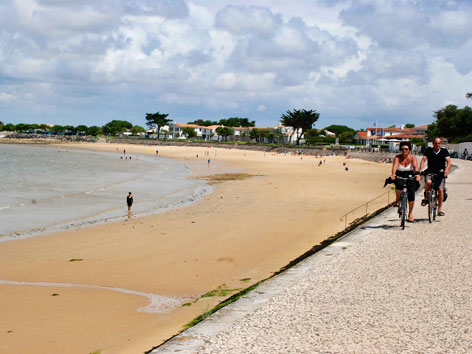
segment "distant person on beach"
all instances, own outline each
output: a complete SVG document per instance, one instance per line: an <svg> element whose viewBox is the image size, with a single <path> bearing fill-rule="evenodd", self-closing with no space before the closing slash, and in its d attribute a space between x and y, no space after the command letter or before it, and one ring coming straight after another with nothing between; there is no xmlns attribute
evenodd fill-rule
<svg viewBox="0 0 472 354"><path fill-rule="evenodd" d="M432 184L432 178L431 174L436 174L443 175L439 183L438 190L438 216L443 216L445 215L442 209L442 205L445 198L445 178L447 178L451 165L451 159L449 153L445 148L441 148L441 138L438 137L433 140L433 147L428 147L425 151L424 156L421 161L420 170L422 170L426 161L428 166L426 170L422 173L425 175L425 198L420 205L424 206L428 204L429 194Z"/></svg>
<svg viewBox="0 0 472 354"><path fill-rule="evenodd" d="M133 197L132 193L130 191L126 199L127 204L128 208L128 212L131 212L132 211Z"/></svg>
<svg viewBox="0 0 472 354"><path fill-rule="evenodd" d="M463 159L467 160L469 156L469 154L467 148L465 148L463 152Z"/></svg>
<svg viewBox="0 0 472 354"><path fill-rule="evenodd" d="M403 187L403 181L396 178L398 176L404 178L415 175L416 177L416 182L420 181L420 177L417 160L416 156L411 154L411 143L407 141L400 142L400 154L396 155L393 161L391 178L395 184L396 200L394 205L398 207ZM410 222L414 222L413 212L415 197L417 183L411 180L407 180L408 207L409 211L408 220Z"/></svg>
<svg viewBox="0 0 472 354"><path fill-rule="evenodd" d="M124 154L126 154L126 150L124 148L123 153Z"/></svg>
<svg viewBox="0 0 472 354"><path fill-rule="evenodd" d="M156 155L158 155L158 150L156 150Z"/></svg>

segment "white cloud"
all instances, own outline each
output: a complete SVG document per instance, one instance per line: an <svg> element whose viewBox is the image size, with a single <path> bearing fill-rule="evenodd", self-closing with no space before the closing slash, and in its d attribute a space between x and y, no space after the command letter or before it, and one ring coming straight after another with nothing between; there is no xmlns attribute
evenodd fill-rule
<svg viewBox="0 0 472 354"><path fill-rule="evenodd" d="M431 111L440 107L441 102L461 97L470 90L472 63L472 10L469 2L414 1L361 0L273 2L266 0L240 0L237 5L215 0L172 1L166 0L81 1L63 0L13 0L0 4L0 86L2 109L8 107L18 121L26 117L35 118L34 112L56 113L63 116L65 107L73 107L79 118L82 108L106 121L116 118L102 114L124 111L124 107L137 116L143 115L142 110L154 109L178 111L180 115L218 116L235 115L261 117L260 125L273 124L274 110L284 111L293 107L319 110L322 118L337 119L377 115L394 116L415 114L419 124L431 119Z"/></svg>
<svg viewBox="0 0 472 354"><path fill-rule="evenodd" d="M6 103L12 101L14 97L13 95L12 95L4 92L0 92L0 102Z"/></svg>
<svg viewBox="0 0 472 354"><path fill-rule="evenodd" d="M243 7L230 5L224 8L216 14L216 27L227 31L236 35L271 35L281 25L282 21L280 15L274 15L268 8L256 7Z"/></svg>

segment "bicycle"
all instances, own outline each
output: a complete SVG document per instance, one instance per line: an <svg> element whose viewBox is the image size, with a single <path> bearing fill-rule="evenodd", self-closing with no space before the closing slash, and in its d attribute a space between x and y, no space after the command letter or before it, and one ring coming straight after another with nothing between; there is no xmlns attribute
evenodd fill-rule
<svg viewBox="0 0 472 354"><path fill-rule="evenodd" d="M399 217L401 218L401 225L402 231L405 227L405 224L406 218L408 214L408 198L407 181L409 180L414 181L416 180L415 176L411 176L407 177L402 177L396 176L395 178L403 181L402 192L401 192L398 210Z"/></svg>
<svg viewBox="0 0 472 354"><path fill-rule="evenodd" d="M430 223L436 219L438 206L439 196L439 191L438 193L439 186L443 178L447 178L444 175L443 170L440 170L439 173L430 173L432 182L431 187L427 201L428 205L428 218ZM445 187L444 190L445 193Z"/></svg>

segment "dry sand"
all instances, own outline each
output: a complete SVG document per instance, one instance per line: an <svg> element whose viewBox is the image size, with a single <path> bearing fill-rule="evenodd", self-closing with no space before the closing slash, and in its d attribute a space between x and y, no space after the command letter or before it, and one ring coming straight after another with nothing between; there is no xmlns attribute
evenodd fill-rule
<svg viewBox="0 0 472 354"><path fill-rule="evenodd" d="M161 214L94 226L83 229L0 243L0 280L28 284L0 283L0 302L3 306L0 321L0 353L76 353L85 354L100 350L104 353L139 353L150 349L181 330L183 325L221 301L223 297L199 297L223 285L229 289L242 289L269 276L315 245L344 228L343 214L385 192L383 181L390 173L390 165L339 157L324 157L325 164L318 166L319 158L308 156L275 155L263 152L193 147L152 146L101 144L66 144L70 147L109 151L125 150L132 154L154 154L157 147L160 156L182 159L191 165L196 178L227 172L223 178L207 177L214 186L214 192L193 205ZM138 312L150 302L146 296L124 292L119 289L165 296L192 306L178 306L163 314ZM369 212L388 204L386 195L369 205ZM65 284L78 284L98 287L66 287ZM363 206L350 220L366 212ZM37 286L36 282L56 283ZM343 170L345 161L350 171Z"/></svg>

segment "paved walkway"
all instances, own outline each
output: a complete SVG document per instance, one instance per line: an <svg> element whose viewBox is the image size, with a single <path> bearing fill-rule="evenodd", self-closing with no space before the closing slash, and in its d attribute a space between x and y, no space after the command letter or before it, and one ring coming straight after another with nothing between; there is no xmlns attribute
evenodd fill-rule
<svg viewBox="0 0 472 354"><path fill-rule="evenodd" d="M453 163L460 167L450 176L447 183L449 198L444 207L445 216L429 225L426 209L417 204L414 214L417 222L410 224L402 231L399 227L399 219L393 207L356 230L278 277L265 283L249 294L152 352L156 353L271 353L472 353L472 162L454 159Z"/></svg>

